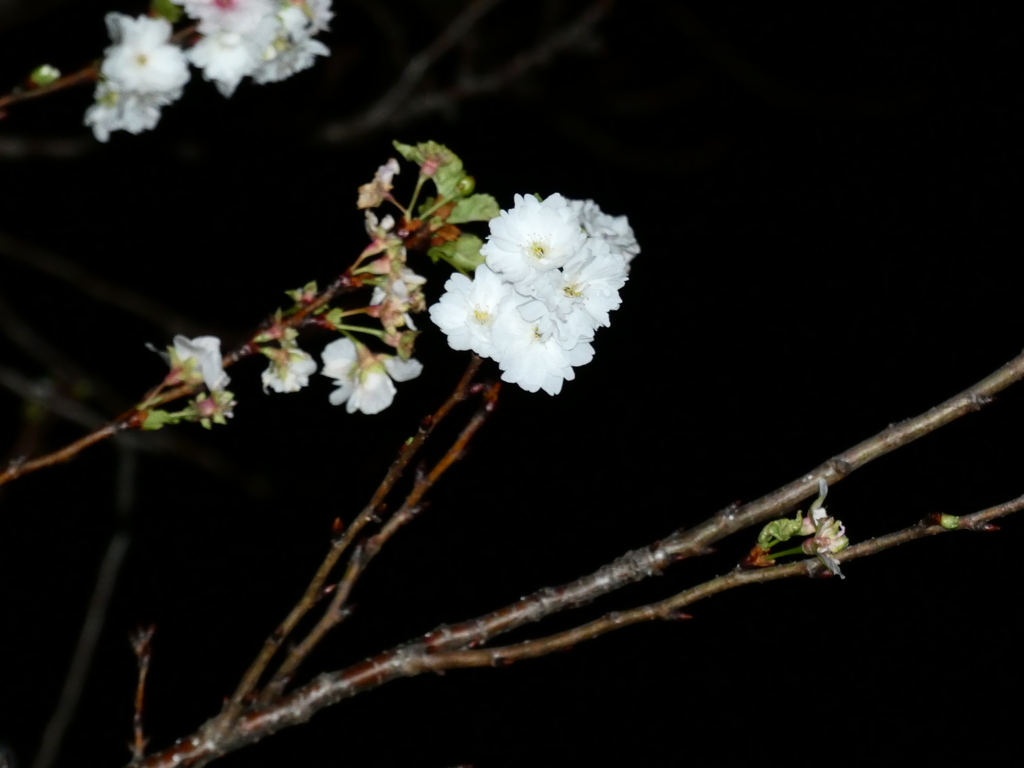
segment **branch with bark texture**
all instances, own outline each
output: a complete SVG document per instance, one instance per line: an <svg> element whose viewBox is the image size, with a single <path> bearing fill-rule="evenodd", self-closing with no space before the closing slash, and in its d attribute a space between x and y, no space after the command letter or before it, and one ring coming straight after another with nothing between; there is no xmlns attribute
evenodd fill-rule
<svg viewBox="0 0 1024 768"><path fill-rule="evenodd" d="M266 640L262 649L244 675L221 716L223 721L230 722L236 718L246 699L254 690L274 655L301 620L322 599L328 578L341 557L359 534L380 512L383 501L403 474L411 461L439 423L446 417L453 407L471 396L472 382L482 363L482 359L474 355L452 393L436 412L422 421L415 435L401 447L396 458L370 500L348 528L343 530L340 519L335 521L335 537L328 552L302 597L284 620Z"/></svg>
<svg viewBox="0 0 1024 768"><path fill-rule="evenodd" d="M752 571L736 570L660 602L610 614L566 632L502 648L476 649L494 637L561 611L580 607L607 593L661 573L668 565L708 551L709 545L739 531L785 514L802 500L817 493L819 477L832 485L862 466L990 403L993 395L1024 377L1024 355L1020 355L971 387L922 414L899 423L833 457L809 473L748 504L728 507L694 528L677 531L664 539L627 553L593 573L559 587L543 589L504 608L453 626L445 626L343 670L321 674L308 684L276 700L241 712L229 728L219 716L167 750L151 755L141 764L149 768L168 768L182 764L200 766L284 728L305 722L320 710L392 680L450 668L493 665L539 656L634 623L660 618L680 618L680 609L705 597L742 585L820 573L817 559ZM878 552L915 539L944 533L947 529L937 523L927 522L845 549L834 557L841 563ZM1024 508L1024 497L959 519L959 530L986 530L985 523Z"/></svg>

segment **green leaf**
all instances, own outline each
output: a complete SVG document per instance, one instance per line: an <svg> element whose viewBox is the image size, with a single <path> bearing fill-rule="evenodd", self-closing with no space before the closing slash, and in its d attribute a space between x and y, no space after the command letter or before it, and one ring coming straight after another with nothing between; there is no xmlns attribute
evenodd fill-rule
<svg viewBox="0 0 1024 768"><path fill-rule="evenodd" d="M183 9L169 0L151 0L150 6L150 10L154 13L166 19L173 24L180 20L183 13Z"/></svg>
<svg viewBox="0 0 1024 768"><path fill-rule="evenodd" d="M799 533L802 527L802 515L798 514L796 520L782 519L770 522L764 527L758 537L758 543L762 549L768 550L779 543L786 541Z"/></svg>
<svg viewBox="0 0 1024 768"><path fill-rule="evenodd" d="M324 317L324 319L337 329L344 321L343 309L338 308L332 308Z"/></svg>
<svg viewBox="0 0 1024 768"><path fill-rule="evenodd" d="M394 148L408 161L421 165L424 161L424 157L419 148L396 141L393 141Z"/></svg>
<svg viewBox="0 0 1024 768"><path fill-rule="evenodd" d="M432 178L439 195L449 199L459 197L459 184L465 176L462 161L452 153L445 150L447 158L440 163Z"/></svg>
<svg viewBox="0 0 1024 768"><path fill-rule="evenodd" d="M486 194L475 194L458 202L447 219L447 223L454 224L477 221L489 221L499 215L500 209L494 197Z"/></svg>
<svg viewBox="0 0 1024 768"><path fill-rule="evenodd" d="M435 263L441 258L462 273L472 273L485 259L480 253L480 249L483 243L479 237L469 233L463 233L454 241L450 241L430 249L427 254Z"/></svg>
<svg viewBox="0 0 1024 768"><path fill-rule="evenodd" d="M142 430L150 431L157 430L168 424L176 424L180 420L176 414L172 414L165 410L154 409L147 412L146 417L141 427Z"/></svg>
<svg viewBox="0 0 1024 768"><path fill-rule="evenodd" d="M418 217L422 219L422 218L426 212L435 209L436 203L437 202L435 197L427 197L424 201L418 208Z"/></svg>
<svg viewBox="0 0 1024 768"><path fill-rule="evenodd" d="M406 160L420 164L420 172L431 178L439 194L446 198L459 197L459 184L466 177L461 159L453 152L445 146L433 141L419 143L415 147L395 141L392 145Z"/></svg>

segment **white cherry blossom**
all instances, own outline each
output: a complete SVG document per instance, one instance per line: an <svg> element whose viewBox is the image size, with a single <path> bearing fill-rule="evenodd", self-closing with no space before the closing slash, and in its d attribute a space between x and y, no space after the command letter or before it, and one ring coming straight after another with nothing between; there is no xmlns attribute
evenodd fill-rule
<svg viewBox="0 0 1024 768"><path fill-rule="evenodd" d="M553 335L545 338L536 324L524 320L518 311L503 311L495 319L492 333L503 381L517 384L527 391L534 392L542 389L553 396L561 391L563 381L575 379L573 367L589 363L593 356L593 349L588 342L580 342L569 351L561 346Z"/></svg>
<svg viewBox="0 0 1024 768"><path fill-rule="evenodd" d="M169 42L172 29L167 19L143 16L133 18L122 13L107 13L106 20L109 34L114 44L105 50L105 57L100 70L105 79L119 92L154 93L174 94L173 99L178 98L184 85L188 82L190 75L184 53L179 47Z"/></svg>
<svg viewBox="0 0 1024 768"><path fill-rule="evenodd" d="M422 364L414 359L403 361L391 355L371 353L366 347L347 338L341 338L327 345L322 352L323 367L320 374L333 378L337 389L328 397L332 405L346 404L347 413L352 413L358 410L366 414L375 414L387 408L393 400L396 390L392 380L401 382L416 378L422 372Z"/></svg>
<svg viewBox="0 0 1024 768"><path fill-rule="evenodd" d="M303 9L295 5L288 4L285 8L272 17L266 18L261 24L270 24L274 31L271 42L263 48L260 65L251 75L257 83L279 82L314 65L316 56L328 56L331 52L324 43L311 37L315 31L310 18Z"/></svg>
<svg viewBox="0 0 1024 768"><path fill-rule="evenodd" d="M278 4L272 0L171 0L182 7L189 16L199 21L199 31L204 34L210 34L218 32L232 32L243 34L253 31L263 19L275 11Z"/></svg>
<svg viewBox="0 0 1024 768"><path fill-rule="evenodd" d="M559 268L575 255L587 239L578 218L564 197L556 193L541 202L532 196L515 195L515 206L489 222L490 234L480 251L490 269L501 274L519 289L527 287L542 272Z"/></svg>
<svg viewBox="0 0 1024 768"><path fill-rule="evenodd" d="M95 103L86 110L84 124L92 129L95 137L98 141L107 142L112 131L123 130L136 135L144 131L153 129L160 120L162 107L172 103L173 99L162 93L143 94L130 92L117 92L106 82L99 82L95 91Z"/></svg>
<svg viewBox="0 0 1024 768"><path fill-rule="evenodd" d="M622 303L618 291L627 282L627 257L611 238L586 232L576 212L584 210L602 226L624 232L629 228L624 216L604 222L599 208L591 201L568 201L556 193L542 202L533 197L515 196L515 208L490 221L490 234L480 251L486 258L472 280L458 273L447 280L442 298L429 309L431 318L447 336L450 347L459 350L470 349L499 363L502 379L532 392L542 389L552 395L560 392L564 381L575 379L574 368L588 363L593 357L592 341L597 328L610 325L609 313Z"/></svg>
<svg viewBox="0 0 1024 768"><path fill-rule="evenodd" d="M317 365L310 354L296 347L272 350L265 352L271 359L268 368L262 373L262 383L265 394L270 389L280 393L295 392L308 385L309 377L317 371Z"/></svg>
<svg viewBox="0 0 1024 768"><path fill-rule="evenodd" d="M471 350L481 356L500 360L492 338L492 329L496 317L502 311L516 311L516 304L522 301L509 284L483 264L477 268L473 279L458 273L452 275L445 284L445 291L440 300L429 308L430 319L447 335L449 344L455 350Z"/></svg>
<svg viewBox="0 0 1024 768"><path fill-rule="evenodd" d="M190 49L187 55L190 62L202 70L204 79L214 82L221 94L226 97L231 97L243 78L252 74L260 63L260 53L264 45L269 44L235 32L222 31L209 34L204 37Z"/></svg>
<svg viewBox="0 0 1024 768"><path fill-rule="evenodd" d="M202 380L211 391L219 391L224 389L230 381L228 374L224 371L219 338L214 336L200 336L192 339L180 334L173 337L173 345L170 349L173 355L156 350L169 364L174 365L175 357L180 365L191 366L192 371L199 374ZM176 371L172 369L171 376L179 381L187 381L187 377L182 377L183 370Z"/></svg>
<svg viewBox="0 0 1024 768"><path fill-rule="evenodd" d="M626 216L614 217L604 213L594 201L589 200L570 200L569 205L578 216L585 232L592 238L599 238L607 242L613 253L623 256L628 264L641 250Z"/></svg>

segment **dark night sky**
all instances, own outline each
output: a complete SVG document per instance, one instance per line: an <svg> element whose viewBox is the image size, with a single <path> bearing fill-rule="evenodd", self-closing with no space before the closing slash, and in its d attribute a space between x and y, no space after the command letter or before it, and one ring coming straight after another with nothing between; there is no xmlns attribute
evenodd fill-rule
<svg viewBox="0 0 1024 768"><path fill-rule="evenodd" d="M782 9L758 2L664 3L621 3L601 28L601 47L565 58L504 92L339 148L310 141L316 125L358 111L395 76L361 7L339 4L330 62L278 86L244 87L228 102L198 79L152 134L115 137L78 158L3 160L2 231L77 261L92 273L140 291L234 343L282 300L281 291L341 272L364 242L354 192L392 152L389 140L440 140L458 151L483 190L509 206L515 192L563 193L629 216L642 247L611 328L597 335L595 358L557 398L505 388L499 410L467 457L432 494L433 507L390 542L356 589L357 612L309 661L305 673L340 668L440 624L476 616L544 586L562 583L736 501L759 497L892 422L922 412L1008 361L1022 349L1019 289L1020 68L1018 30L1000 4L955 11L924 3ZM847 580L792 581L738 591L692 606L693 621L627 629L557 656L498 669L394 682L217 763L227 768L270 766L500 766L756 760L782 753L841 763L879 754L995 762L1015 749L1020 685L1018 595L1022 521L1010 517L999 534L942 536L847 566ZM0 494L0 735L27 765L59 690L104 546L120 524L133 538L77 719L59 765L121 766L130 734L134 663L125 635L137 623L157 623L146 725L158 749L208 718L319 563L333 517L351 518L375 485L398 444L456 380L465 359L428 331L417 346L425 377L400 387L395 406L373 419L328 406L326 378L295 395L263 396L256 361L231 370L239 405L228 429L178 431L230 459L232 470L215 476L177 458L140 454L134 508L123 524L112 513L116 451L101 445L69 464L19 480ZM1020 495L1024 391L1010 390L993 405L849 477L828 498L855 542L905 526L935 511L967 513ZM168 333L6 259L0 259L0 292L44 337L128 399L164 373L144 342L167 343ZM71 13L0 33L3 89L44 58L68 70L104 48L103 4L79 3ZM754 532L723 542L720 551L510 638L523 639L668 595L730 569L753 542ZM86 90L12 107L0 136L82 137ZM507 3L483 24L478 56L483 69L538 39L544 3ZM419 49L439 27L421 2L387 2ZM0 446L19 433L19 403L0 396ZM0 338L0 362L39 377L46 371ZM57 421L43 443L53 449L81 433ZM422 264L436 297L445 275ZM443 84L459 58L453 55L435 75Z"/></svg>

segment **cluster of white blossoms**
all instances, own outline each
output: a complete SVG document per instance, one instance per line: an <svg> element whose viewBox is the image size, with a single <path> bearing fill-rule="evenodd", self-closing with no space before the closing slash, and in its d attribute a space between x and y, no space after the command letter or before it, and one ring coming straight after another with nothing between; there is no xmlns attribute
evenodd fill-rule
<svg viewBox="0 0 1024 768"><path fill-rule="evenodd" d="M504 381L517 384L531 393L542 389L552 395L560 393L563 381L574 379L574 367L588 363L593 357L592 343L596 329L610 325L609 312L620 307L619 289L626 283L629 263L640 251L626 217L609 217L592 201L571 201L556 193L541 201L532 196L515 195L515 206L490 221L490 233L480 252L486 262L477 267L473 280L459 273L448 279L443 297L429 309L431 318L448 337L449 345L456 350L469 350L498 362Z"/></svg>
<svg viewBox="0 0 1024 768"><path fill-rule="evenodd" d="M86 112L85 124L91 127L97 139L106 142L113 130L125 130L134 134L154 128L161 117L161 108L179 99L190 77L189 62L202 70L205 79L214 83L222 94L229 98L247 75L260 84L279 81L312 66L316 57L329 55L329 48L313 36L327 29L332 16L331 0L172 0L196 21L201 38L187 52L171 40L172 26L166 18L142 16L135 18L112 12L105 17L112 44L106 49L93 104Z"/></svg>
<svg viewBox="0 0 1024 768"><path fill-rule="evenodd" d="M397 391L393 382L407 381L419 376L424 366L414 358L403 360L397 356L372 352L364 345L349 338L342 338L329 343L322 352L323 367L320 373L333 379L336 389L328 396L332 405L346 404L347 411L375 414L390 406ZM219 338L212 336L203 336L192 339L178 334L166 353L159 352L172 369L165 379L165 385L190 384L204 384L212 395L206 406L206 411L223 399L223 414L231 417L232 394L223 392L230 380L224 369ZM296 392L308 385L310 376L317 372L317 366L311 355L298 348L293 342L294 336L285 336L280 347L261 347L260 351L270 359L270 364L262 375L263 391ZM202 405L195 413L188 410L172 415L197 420L205 415ZM167 423L167 417L154 423Z"/></svg>

